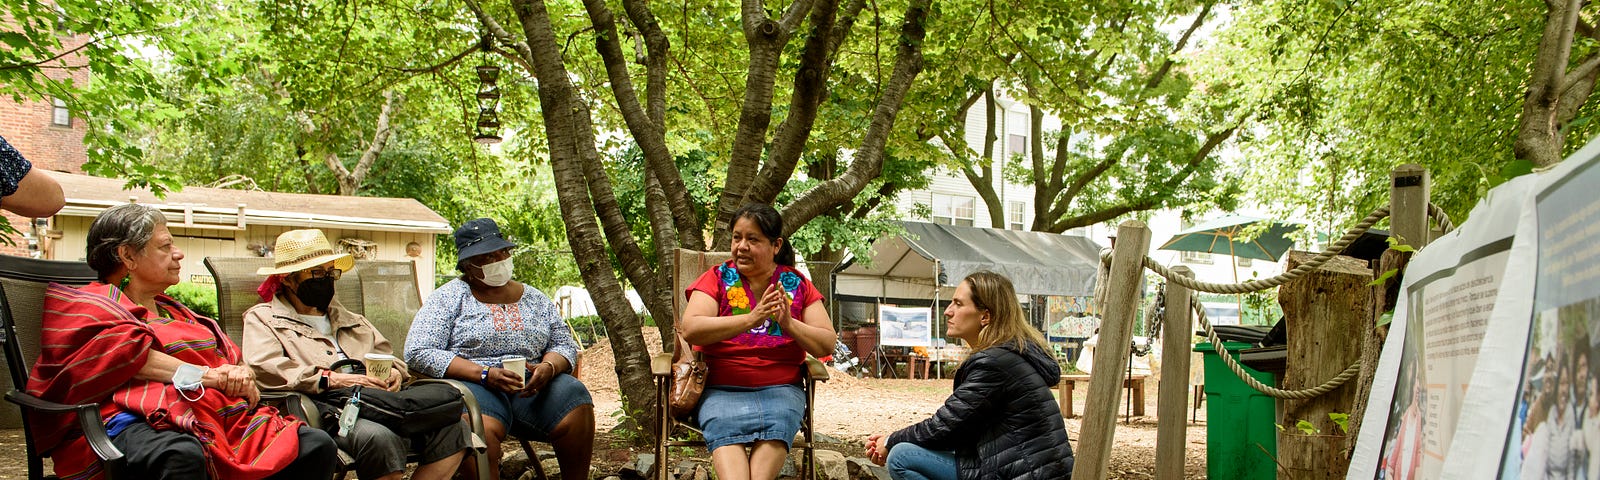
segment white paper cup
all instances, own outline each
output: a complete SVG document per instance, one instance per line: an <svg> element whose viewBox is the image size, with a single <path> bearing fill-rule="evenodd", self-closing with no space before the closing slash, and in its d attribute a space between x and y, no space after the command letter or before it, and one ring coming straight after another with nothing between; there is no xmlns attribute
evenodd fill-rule
<svg viewBox="0 0 1600 480"><path fill-rule="evenodd" d="M369 353L364 356L364 363L366 364L368 375L381 380L388 381L393 370L392 365L396 359L393 355L374 353Z"/></svg>
<svg viewBox="0 0 1600 480"><path fill-rule="evenodd" d="M527 373L526 368L526 358L519 356L510 356L512 357L507 357L502 360L502 367L513 372L515 374L520 378L526 378Z"/></svg>

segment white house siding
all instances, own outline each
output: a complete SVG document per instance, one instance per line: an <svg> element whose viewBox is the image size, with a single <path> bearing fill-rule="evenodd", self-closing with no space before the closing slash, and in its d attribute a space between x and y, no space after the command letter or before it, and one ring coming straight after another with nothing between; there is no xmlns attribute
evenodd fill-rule
<svg viewBox="0 0 1600 480"><path fill-rule="evenodd" d="M935 195L948 195L974 198L975 209L973 226L989 228L994 225L987 206L964 175L958 172L941 169L930 173L930 184L927 189L902 192L895 204L910 220L933 221L932 217L910 215L914 206L920 204L933 208ZM1003 177L1006 166L1013 154L1026 154L1026 150L1011 151L1007 135L1015 134L1027 138L1030 130L1028 109L1025 105L1002 98L996 102L997 121L996 126L997 139L993 151L993 172L996 177ZM1033 220L1034 189L1031 185L1010 183L1002 181L996 181L995 192L999 198L1002 215L1008 212L1010 202L1023 202L1023 228L1027 230ZM964 137L973 151L981 154L986 130L984 99L979 99L968 111L964 124ZM1046 116L1043 129L1047 132L1059 129L1060 121ZM1024 146L1031 145L1030 139L1024 142Z"/></svg>

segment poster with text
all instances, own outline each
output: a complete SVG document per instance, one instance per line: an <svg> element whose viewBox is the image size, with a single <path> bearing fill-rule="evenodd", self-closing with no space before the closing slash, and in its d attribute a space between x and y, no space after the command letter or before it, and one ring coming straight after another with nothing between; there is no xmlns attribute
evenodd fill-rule
<svg viewBox="0 0 1600 480"><path fill-rule="evenodd" d="M898 307L886 305L880 305L880 314L879 323L881 338L881 344L887 346L930 346L932 335L931 313L929 307Z"/></svg>
<svg viewBox="0 0 1600 480"><path fill-rule="evenodd" d="M1471 212L1469 221L1423 248L1406 268L1401 293L1380 362L1349 477L1391 479L1438 478L1456 428L1460 406L1479 358L1478 352L1501 285L1517 223L1534 180L1530 177L1511 181L1495 189Z"/></svg>
<svg viewBox="0 0 1600 480"><path fill-rule="evenodd" d="M1600 227L1600 197L1594 190L1600 183L1600 142L1592 142L1558 166L1538 176L1530 198L1531 206L1518 221L1518 234L1508 261L1506 286L1500 293L1479 353L1484 359L1475 371L1461 411L1462 424L1447 455L1441 478L1487 479L1494 478L1600 478L1600 369L1591 358L1600 346Z"/></svg>

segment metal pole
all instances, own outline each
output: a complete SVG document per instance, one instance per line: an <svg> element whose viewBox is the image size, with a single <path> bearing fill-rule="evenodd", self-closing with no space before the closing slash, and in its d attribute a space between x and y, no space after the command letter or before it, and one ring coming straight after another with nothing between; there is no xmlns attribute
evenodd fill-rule
<svg viewBox="0 0 1600 480"><path fill-rule="evenodd" d="M1110 280L1106 295L1106 314L1100 329L1099 345L1096 349L1084 417L1081 424L1080 445L1074 468L1073 478L1080 480L1099 480L1106 477L1116 420L1116 413L1123 379L1121 375L1128 359L1133 322L1139 306L1139 288L1143 274L1143 264L1150 241L1150 232L1144 223L1137 220L1128 220L1119 226L1117 242L1113 250Z"/></svg>

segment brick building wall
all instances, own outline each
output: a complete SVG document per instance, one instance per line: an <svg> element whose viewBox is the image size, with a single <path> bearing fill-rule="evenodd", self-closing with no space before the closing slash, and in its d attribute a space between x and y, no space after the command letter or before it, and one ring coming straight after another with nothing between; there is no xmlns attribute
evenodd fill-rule
<svg viewBox="0 0 1600 480"><path fill-rule="evenodd" d="M66 112L58 112L56 99L50 98L19 103L11 102L9 96L0 96L0 135L30 161L36 169L80 173L87 159L84 138L87 126L69 97L60 99L66 106ZM53 62L49 66L60 67L42 69L43 74L55 80L71 79L73 85L80 89L87 86L90 78L85 56L75 53ZM12 226L26 235L10 237L14 245L0 244L0 254L29 256L32 252L28 235L33 231L31 219L4 212L5 218ZM87 36L77 36L63 41L62 50L74 49L88 40ZM66 113L65 125L60 124L60 113ZM40 229L41 234L48 229Z"/></svg>

